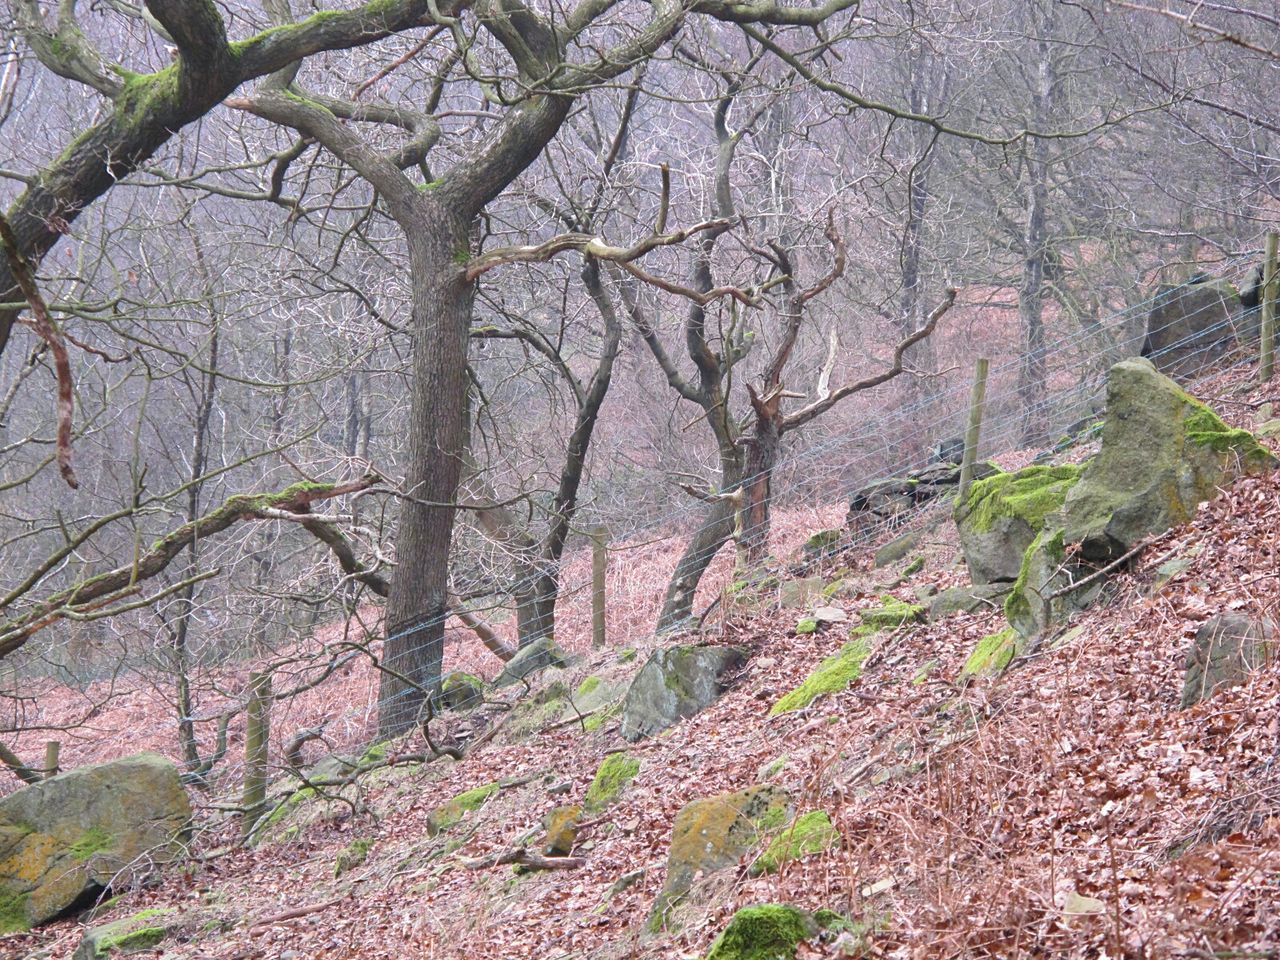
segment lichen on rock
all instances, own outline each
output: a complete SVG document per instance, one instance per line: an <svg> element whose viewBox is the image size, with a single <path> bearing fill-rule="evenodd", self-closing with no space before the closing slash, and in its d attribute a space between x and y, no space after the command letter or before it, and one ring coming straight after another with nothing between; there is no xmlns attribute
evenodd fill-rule
<svg viewBox="0 0 1280 960"><path fill-rule="evenodd" d="M775 786L763 785L691 802L681 809L675 818L667 863L667 879L650 916L649 929L653 933L666 926L670 911L688 896L696 878L736 864L741 856L760 843L763 837L775 832L787 822L793 812L787 791Z"/></svg>

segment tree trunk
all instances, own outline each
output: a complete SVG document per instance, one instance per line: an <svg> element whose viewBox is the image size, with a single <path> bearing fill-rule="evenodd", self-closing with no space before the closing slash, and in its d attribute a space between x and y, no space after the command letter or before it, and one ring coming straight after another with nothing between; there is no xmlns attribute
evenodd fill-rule
<svg viewBox="0 0 1280 960"><path fill-rule="evenodd" d="M437 208L406 230L410 259L414 343L405 488L400 517L396 570L388 597L379 699L379 737L398 736L415 723L425 698L439 688L448 597L448 560L455 509L453 505L462 472L466 440L467 346L474 292L459 263L468 251L467 225Z"/></svg>
<svg viewBox="0 0 1280 960"><path fill-rule="evenodd" d="M1026 163L1026 219L1023 241L1024 262L1019 292L1019 312L1024 334L1024 356L1020 372L1019 393L1025 416L1022 440L1024 446L1042 446L1048 442L1047 411L1045 407L1047 372L1043 318L1043 298L1048 239L1047 209L1048 195L1048 146L1043 138L1033 138L1027 148ZM1053 25L1051 8L1046 8L1038 28L1036 75L1032 95L1032 125L1037 129L1045 129L1050 120L1055 79L1049 38Z"/></svg>
<svg viewBox="0 0 1280 960"><path fill-rule="evenodd" d="M671 632L684 628L693 618L693 605L698 584L714 557L733 535L736 517L736 506L728 500L720 500L709 505L701 525L686 547L671 578L656 629L659 634Z"/></svg>
<svg viewBox="0 0 1280 960"><path fill-rule="evenodd" d="M747 453L744 471L745 501L742 506L743 513L742 548L747 566L752 569L767 560L771 518L771 480L780 450L781 435L777 414L777 402L770 403L772 415L760 416L758 412L754 433L746 445Z"/></svg>

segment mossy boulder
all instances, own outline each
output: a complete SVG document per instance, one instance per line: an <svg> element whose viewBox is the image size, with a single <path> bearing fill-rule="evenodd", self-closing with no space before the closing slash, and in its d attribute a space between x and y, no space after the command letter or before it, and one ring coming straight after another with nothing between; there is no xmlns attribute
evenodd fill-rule
<svg viewBox="0 0 1280 960"><path fill-rule="evenodd" d="M1219 690L1244 682L1250 672L1264 665L1276 649L1278 626L1271 620L1257 620L1235 613L1224 613L1211 618L1199 628L1187 656L1181 704L1184 709L1212 696Z"/></svg>
<svg viewBox="0 0 1280 960"><path fill-rule="evenodd" d="M1021 650L1024 643L1023 636L1011 627L990 635L980 640L962 668L961 678L970 678L984 676L996 676L1002 673Z"/></svg>
<svg viewBox="0 0 1280 960"><path fill-rule="evenodd" d="M766 904L745 907L737 911L724 930L713 943L704 960L794 960L799 944L819 936L821 925L815 915L788 905Z"/></svg>
<svg viewBox="0 0 1280 960"><path fill-rule="evenodd" d="M115 956L123 956L150 950L160 944L179 922L181 916L175 909L149 909L120 920L88 929L71 960L103 960Z"/></svg>
<svg viewBox="0 0 1280 960"><path fill-rule="evenodd" d="M579 825L582 819L583 809L581 805L574 804L557 807L550 811L544 819L545 837L543 853L547 856L562 857L570 856L577 841Z"/></svg>
<svg viewBox="0 0 1280 960"><path fill-rule="evenodd" d="M455 671L448 674L443 678L440 696L440 704L445 710L467 711L479 706L483 699L485 685L482 679L474 675L459 671Z"/></svg>
<svg viewBox="0 0 1280 960"><path fill-rule="evenodd" d="M601 763L591 784L588 789L585 802L587 810L593 813L600 812L612 804L631 781L638 775L641 765L639 760L624 753L619 752L609 754Z"/></svg>
<svg viewBox="0 0 1280 960"><path fill-rule="evenodd" d="M906 624L924 622L927 612L923 605L910 604L886 594L880 598L882 605L859 610L858 615L863 625L871 630L896 629Z"/></svg>
<svg viewBox="0 0 1280 960"><path fill-rule="evenodd" d="M871 642L868 636L856 636L844 645L838 653L825 659L803 683L776 702L769 712L771 716L805 708L821 696L845 690L861 676L862 668L871 651Z"/></svg>
<svg viewBox="0 0 1280 960"><path fill-rule="evenodd" d="M535 674L550 668L563 668L569 665L571 657L555 643L553 638L543 637L521 648L511 660L507 662L499 675L494 681L493 686L499 688L518 683Z"/></svg>
<svg viewBox="0 0 1280 960"><path fill-rule="evenodd" d="M335 861L334 877L340 877L364 864L373 845L374 841L370 838L360 838L353 841L340 851Z"/></svg>
<svg viewBox="0 0 1280 960"><path fill-rule="evenodd" d="M726 646L677 645L653 652L627 691L623 706L621 733L624 739L633 742L647 736L652 736L699 712L717 700L727 687L732 677L746 663L747 653L741 648Z"/></svg>
<svg viewBox="0 0 1280 960"><path fill-rule="evenodd" d="M500 790L499 782L491 782L461 793L435 809L428 815L427 830L429 836L435 836L457 825L467 814L478 810Z"/></svg>
<svg viewBox="0 0 1280 960"><path fill-rule="evenodd" d="M809 536L802 547L802 552L807 559L818 559L833 555L838 549L845 534L844 528L833 528L817 531Z"/></svg>
<svg viewBox="0 0 1280 960"><path fill-rule="evenodd" d="M667 879L650 916L649 929L653 933L666 926L668 915L673 908L688 897L696 878L736 865L742 856L759 844L764 837L777 832L793 816L790 798L785 790L770 784L690 802L681 809L674 820L667 862Z"/></svg>
<svg viewBox="0 0 1280 960"><path fill-rule="evenodd" d="M1100 451L1064 499L1061 524L1066 544L1080 544L1080 558L1087 563L1104 563L1118 557L1147 538L1193 518L1198 504L1215 498L1219 489L1241 475L1262 473L1277 466L1276 460L1249 432L1228 427L1216 414L1164 376L1147 360L1133 359L1116 364L1109 373L1106 416Z"/></svg>
<svg viewBox="0 0 1280 960"><path fill-rule="evenodd" d="M0 934L23 930L54 918L112 886L125 886L137 879L143 871L176 859L183 851L192 811L175 766L159 754L146 753L99 765L79 768L21 789L0 800Z"/></svg>
<svg viewBox="0 0 1280 960"><path fill-rule="evenodd" d="M823 853L838 846L842 837L826 812L818 810L801 815L785 827L770 843L752 865L750 872L755 875L776 873L786 863L811 855Z"/></svg>
<svg viewBox="0 0 1280 960"><path fill-rule="evenodd" d="M978 585L1012 581L1017 578L1024 553L1043 527L1047 517L1061 508L1070 490L1080 479L1081 467L1067 466L1033 466L1011 473L1002 473L973 483L963 503L957 504L954 514L958 526L962 548L972 583Z"/></svg>

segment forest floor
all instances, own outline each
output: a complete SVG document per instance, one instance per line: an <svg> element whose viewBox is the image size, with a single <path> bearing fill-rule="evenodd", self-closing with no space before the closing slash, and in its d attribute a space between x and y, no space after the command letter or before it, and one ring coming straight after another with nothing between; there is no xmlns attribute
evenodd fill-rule
<svg viewBox="0 0 1280 960"><path fill-rule="evenodd" d="M519 739L501 735L464 759L405 767L367 778L358 804L331 803L290 840L247 850L233 846L233 823L200 832L189 864L145 889L130 891L96 919L98 923L153 907L175 907L191 916L190 942L167 941L154 955L215 960L299 960L303 958L550 958L701 957L738 906L767 902L836 910L864 923L866 956L923 958L1002 956L1243 958L1280 956L1280 665L1274 660L1241 684L1187 710L1179 708L1186 653L1198 626L1221 611L1280 617L1280 475L1239 481L1146 550L1104 603L1074 618L1067 633L1015 661L999 679L959 683L960 668L979 639L1005 626L998 608L880 634L859 682L800 711L769 717L769 708L847 639L841 625L796 636L797 611L765 602L716 617L706 640L747 646L754 654L728 694L666 735L627 745L613 720L595 732L551 720ZM748 862L707 884L679 933L653 938L639 932L662 886L673 817L688 801L757 784L762 776L789 789L799 811L827 810L843 839L837 850L791 863L775 876L750 877ZM514 876L510 866L482 866L477 861L522 844L555 805L581 801L603 757L624 747L641 761L640 775L577 844L581 867ZM917 589L966 583L953 524L936 511L916 521L927 528L922 569L893 588L893 596L915 603ZM581 658L560 677L572 689L588 675L621 682L659 644L639 627L603 651L570 639ZM835 558L847 585L838 603L849 613L876 605L900 571L872 568L873 545ZM84 930L75 920L0 941L0 956L70 957ZM114 742L114 754L168 746L163 699L142 688L131 692L136 740ZM356 667L277 724L293 729L372 694ZM496 780L507 783L457 831L429 837L427 816L449 797ZM1249 426L1257 403L1280 400L1278 388L1243 393L1236 373L1200 393L1234 425ZM462 639L448 647L449 667L489 673L477 642ZM366 861L335 878L337 855L357 839L370 842ZM838 955L831 945L801 946L800 958ZM217 823L209 797L198 795L200 823ZM793 550L804 529L799 521L782 532ZM609 896L616 880L641 869L636 881ZM1183 561L1172 576L1155 570L1172 557ZM114 700L93 722L105 724L122 703ZM636 660L619 662L623 643L638 649ZM672 552L654 560L656 570L669 569ZM421 739L388 750L421 751Z"/></svg>

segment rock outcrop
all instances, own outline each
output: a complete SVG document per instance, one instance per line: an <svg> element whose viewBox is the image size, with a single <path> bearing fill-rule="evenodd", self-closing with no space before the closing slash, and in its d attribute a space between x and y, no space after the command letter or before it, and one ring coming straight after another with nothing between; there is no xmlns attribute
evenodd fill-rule
<svg viewBox="0 0 1280 960"><path fill-rule="evenodd" d="M856 534L894 525L919 506L942 496L953 494L958 487L961 471L959 466L951 464L935 464L908 472L902 477L876 481L856 490L851 497L845 524ZM974 478L979 479L999 473L999 469L990 463L982 462L974 465Z"/></svg>
<svg viewBox="0 0 1280 960"><path fill-rule="evenodd" d="M26 929L88 904L111 885L124 885L182 854L191 817L191 807L174 764L158 754L146 753L95 766L79 768L23 788L0 801L0 934Z"/></svg>
<svg viewBox="0 0 1280 960"><path fill-rule="evenodd" d="M1100 450L1067 493L1060 510L1045 517L1045 523L1023 557L1017 580L1005 606L1007 618L1022 637L1032 637L1093 600L1101 584L1095 580L1077 591L1071 585L1086 578L1089 572L1120 558L1146 540L1192 518L1198 505L1215 497L1219 489L1241 475L1261 473L1277 466L1275 458L1247 431L1230 428L1206 406L1188 395L1145 359L1133 359L1113 366L1108 382L1107 411Z"/></svg>
<svg viewBox="0 0 1280 960"><path fill-rule="evenodd" d="M1236 321L1243 322L1241 301L1235 287L1226 280L1212 280L1178 286L1162 285L1157 289L1154 305L1148 318L1142 356L1151 358L1161 371L1177 377L1193 378L1223 355L1236 341ZM1242 331L1243 338L1248 339L1248 331Z"/></svg>
<svg viewBox="0 0 1280 960"><path fill-rule="evenodd" d="M652 736L699 712L717 700L728 686L730 676L747 661L746 651L732 646L694 646L678 645L654 652L631 684L623 704L621 731L623 738L633 742L647 736Z"/></svg>
<svg viewBox="0 0 1280 960"><path fill-rule="evenodd" d="M1067 466L1033 466L1011 473L1001 473L974 483L963 503L957 504L954 514L958 526L962 548L972 583L976 586L999 583L1010 583L1018 579L1024 553L1043 527L1046 517L1061 508L1070 490L1080 478L1081 467Z"/></svg>

